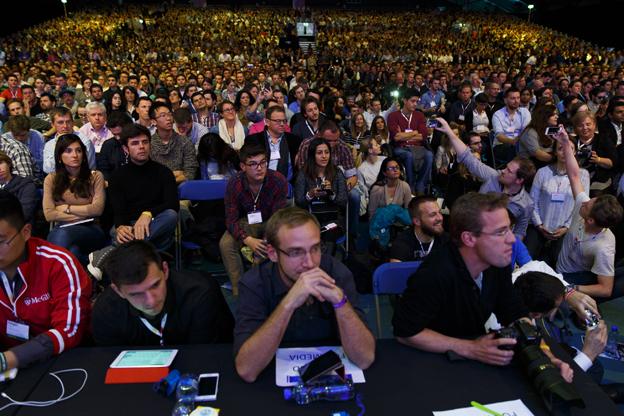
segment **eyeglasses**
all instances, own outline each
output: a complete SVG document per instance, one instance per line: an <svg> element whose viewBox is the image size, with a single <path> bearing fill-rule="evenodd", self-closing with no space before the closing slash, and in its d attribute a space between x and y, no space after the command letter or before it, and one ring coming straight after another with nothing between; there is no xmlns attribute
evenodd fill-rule
<svg viewBox="0 0 624 416"><path fill-rule="evenodd" d="M399 171L400 169L400 167L398 166L388 166L387 165L386 170L391 171Z"/></svg>
<svg viewBox="0 0 624 416"><path fill-rule="evenodd" d="M168 118L172 117L172 113L168 112L170 113L162 113L156 116L156 118Z"/></svg>
<svg viewBox="0 0 624 416"><path fill-rule="evenodd" d="M230 108L226 108L222 109L222 112L225 113L233 112L236 110L232 107L228 107Z"/></svg>
<svg viewBox="0 0 624 416"><path fill-rule="evenodd" d="M253 161L248 163L245 163L246 166L252 169L264 168L267 164L267 160L265 158L263 161L257 162Z"/></svg>
<svg viewBox="0 0 624 416"><path fill-rule="evenodd" d="M287 120L285 119L268 119L271 121L277 124L283 125L287 123Z"/></svg>
<svg viewBox="0 0 624 416"><path fill-rule="evenodd" d="M481 231L475 234L479 235L482 234L497 237L506 237L509 233L513 232L511 227L507 227L503 229L502 229L492 232L487 232Z"/></svg>
<svg viewBox="0 0 624 416"><path fill-rule="evenodd" d="M323 243L318 243L311 247L309 251L301 248L296 248L290 249L286 251L276 247L277 250L293 260L300 260L304 258L309 252L311 256L317 256L321 254L323 250Z"/></svg>
<svg viewBox="0 0 624 416"><path fill-rule="evenodd" d="M21 230L21 229L15 233L14 236L7 240L1 241L0 242L0 248L2 248L4 246L9 246L16 237L20 234Z"/></svg>

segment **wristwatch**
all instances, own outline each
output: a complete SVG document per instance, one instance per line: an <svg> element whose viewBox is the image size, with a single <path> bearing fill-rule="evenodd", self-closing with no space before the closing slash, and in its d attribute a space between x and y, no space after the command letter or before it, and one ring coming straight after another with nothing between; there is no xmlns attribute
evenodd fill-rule
<svg viewBox="0 0 624 416"><path fill-rule="evenodd" d="M67 207L65 211L66 214L71 214L70 209L70 205L67 205Z"/></svg>

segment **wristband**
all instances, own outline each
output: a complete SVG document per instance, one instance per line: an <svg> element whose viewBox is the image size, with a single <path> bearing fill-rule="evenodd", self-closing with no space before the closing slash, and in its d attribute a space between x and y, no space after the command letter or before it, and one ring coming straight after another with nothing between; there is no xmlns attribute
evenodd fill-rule
<svg viewBox="0 0 624 416"><path fill-rule="evenodd" d="M577 291L576 287L578 286L574 285L568 289L564 295L564 300L567 301L567 300L573 293Z"/></svg>
<svg viewBox="0 0 624 416"><path fill-rule="evenodd" d="M145 215L143 214L150 216L148 217L153 218L153 216L151 212L149 211L144 211L140 214L143 215Z"/></svg>
<svg viewBox="0 0 624 416"><path fill-rule="evenodd" d="M8 366L6 358L3 352L0 352L0 373L1 373L6 371Z"/></svg>
<svg viewBox="0 0 624 416"><path fill-rule="evenodd" d="M347 303L348 299L346 295L347 294L343 294L343 297L341 301L337 303L332 305L334 309L338 309L345 305Z"/></svg>

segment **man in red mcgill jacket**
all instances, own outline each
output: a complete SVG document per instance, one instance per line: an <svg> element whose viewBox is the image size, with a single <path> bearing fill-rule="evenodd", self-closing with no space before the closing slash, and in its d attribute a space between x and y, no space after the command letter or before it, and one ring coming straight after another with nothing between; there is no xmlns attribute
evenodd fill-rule
<svg viewBox="0 0 624 416"><path fill-rule="evenodd" d="M81 265L70 252L31 235L31 225L25 223L21 206L16 197L4 190L0 190L0 352L0 371L15 368L22 368L78 345L89 324L90 308L91 282Z"/></svg>

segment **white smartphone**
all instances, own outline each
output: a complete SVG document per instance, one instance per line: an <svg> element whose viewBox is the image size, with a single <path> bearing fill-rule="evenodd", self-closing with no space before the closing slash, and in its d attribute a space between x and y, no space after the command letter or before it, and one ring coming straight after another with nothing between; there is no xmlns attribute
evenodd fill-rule
<svg viewBox="0 0 624 416"><path fill-rule="evenodd" d="M199 375L198 382L198 393L195 400L199 402L210 401L214 401L217 397L218 389L219 373L205 373Z"/></svg>

